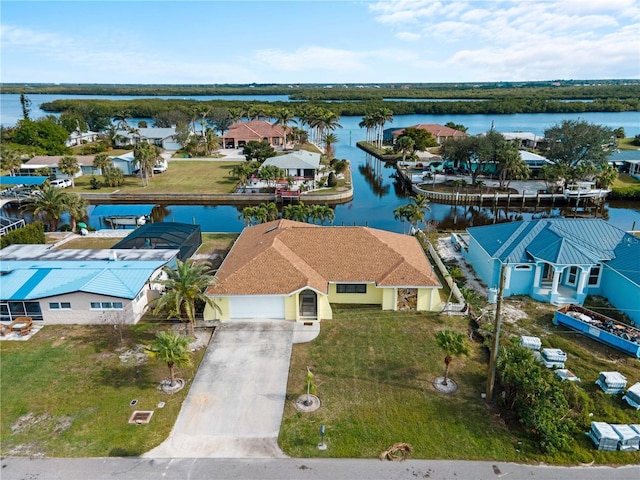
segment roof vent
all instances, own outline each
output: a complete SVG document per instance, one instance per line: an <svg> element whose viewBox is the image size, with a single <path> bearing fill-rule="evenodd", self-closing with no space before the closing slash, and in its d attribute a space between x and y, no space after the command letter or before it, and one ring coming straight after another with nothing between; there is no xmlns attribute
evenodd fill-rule
<svg viewBox="0 0 640 480"><path fill-rule="evenodd" d="M111 251L109 260L114 262L118 260L117 253L116 251Z"/></svg>

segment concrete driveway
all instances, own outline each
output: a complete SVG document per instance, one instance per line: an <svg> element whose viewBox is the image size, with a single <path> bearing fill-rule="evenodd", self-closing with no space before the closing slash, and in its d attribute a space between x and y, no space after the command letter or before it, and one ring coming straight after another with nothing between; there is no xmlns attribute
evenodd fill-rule
<svg viewBox="0 0 640 480"><path fill-rule="evenodd" d="M221 458L277 458L285 456L278 447L277 440L282 419L294 331L294 322L272 320L268 321L236 322L223 323L217 329L200 366L169 437L161 445L146 453L145 457L157 457L189 458L198 457Z"/></svg>

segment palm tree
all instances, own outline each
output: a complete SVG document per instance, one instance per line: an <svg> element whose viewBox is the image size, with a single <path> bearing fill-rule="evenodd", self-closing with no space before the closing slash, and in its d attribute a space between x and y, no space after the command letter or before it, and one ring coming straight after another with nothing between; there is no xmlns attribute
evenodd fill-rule
<svg viewBox="0 0 640 480"><path fill-rule="evenodd" d="M323 135L323 142L325 145L325 155L330 159L334 158L334 153L333 144L337 143L339 139L335 133L331 132L328 132Z"/></svg>
<svg viewBox="0 0 640 480"><path fill-rule="evenodd" d="M20 168L22 164L22 160L20 155L14 150L8 148L4 146L0 146L0 169L8 171L10 176L14 176Z"/></svg>
<svg viewBox="0 0 640 480"><path fill-rule="evenodd" d="M167 331L162 331L157 333L155 338L151 345L145 349L149 356L153 358L158 358L165 362L169 368L171 387L175 386L175 367L182 367L191 366L191 354L189 346L190 342L189 338L179 334L171 329Z"/></svg>
<svg viewBox="0 0 640 480"><path fill-rule="evenodd" d="M443 384L448 385L448 375L449 369L453 356L468 355L470 350L467 337L464 333L456 332L452 330L442 330L437 332L436 337L436 342L445 354L444 363L445 361L445 368Z"/></svg>
<svg viewBox="0 0 640 480"><path fill-rule="evenodd" d="M30 212L35 216L40 218L48 224L50 233L56 231L62 215L65 211L65 198L67 193L62 189L47 185L40 189L35 191L34 195L29 198L29 201L24 204L23 209Z"/></svg>
<svg viewBox="0 0 640 480"><path fill-rule="evenodd" d="M89 204L87 200L83 198L79 195L74 193L69 193L65 195L64 202L64 206L66 210L70 215L71 231L75 233L77 225L77 221L86 217Z"/></svg>
<svg viewBox="0 0 640 480"><path fill-rule="evenodd" d="M401 136L397 141L394 146L394 150L402 152L403 156L402 159L403 163L405 162L407 153L413 154L415 145L415 141L411 137Z"/></svg>
<svg viewBox="0 0 640 480"><path fill-rule="evenodd" d="M113 165L111 158L105 153L99 153L94 157L93 166L94 170L100 170L102 174L104 174L104 170L109 167Z"/></svg>
<svg viewBox="0 0 640 480"><path fill-rule="evenodd" d="M113 116L113 120L116 124L116 128L119 130L126 130L128 126L127 119L130 115L129 111L125 109L116 112Z"/></svg>
<svg viewBox="0 0 640 480"><path fill-rule="evenodd" d="M410 213L409 205L401 205L393 211L394 215L394 219L402 221L403 225L403 233L406 233L405 230L404 226L405 222L409 221Z"/></svg>
<svg viewBox="0 0 640 480"><path fill-rule="evenodd" d="M287 141L287 135L288 127L289 123L297 123L294 114L286 108L281 109L277 110L275 114L276 124L281 125L284 131L284 143L283 147L286 151Z"/></svg>
<svg viewBox="0 0 640 480"><path fill-rule="evenodd" d="M140 170L140 176L142 180L142 185L147 186L149 182L149 174L153 175L153 166L159 158L159 152L156 146L144 141L138 143L134 148L134 163Z"/></svg>
<svg viewBox="0 0 640 480"><path fill-rule="evenodd" d="M66 155L61 158L59 162L58 169L61 173L65 174L70 179L72 184L73 189L75 185L74 178L75 180L75 175L80 169L80 167L77 158L73 156Z"/></svg>
<svg viewBox="0 0 640 480"><path fill-rule="evenodd" d="M177 318L189 325L189 333L193 336L195 327L196 301L202 301L213 308L219 310L212 298L204 294L206 288L214 282L214 278L211 266L208 262L196 263L190 258L183 262L177 259L175 270L168 266L163 267L163 271L167 276L167 280L162 280L161 284L165 287L165 294L154 300L154 314L159 314L164 308L168 309L168 317Z"/></svg>

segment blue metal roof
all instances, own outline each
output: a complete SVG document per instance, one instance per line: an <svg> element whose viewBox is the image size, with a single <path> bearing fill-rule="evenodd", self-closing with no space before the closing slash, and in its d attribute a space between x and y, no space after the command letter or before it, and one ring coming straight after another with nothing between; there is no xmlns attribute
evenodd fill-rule
<svg viewBox="0 0 640 480"><path fill-rule="evenodd" d="M513 222L502 224L468 228L468 232L491 257L506 262L525 262L533 257L555 264L564 265L590 265L603 262L640 286L640 240L600 219L543 219L532 221Z"/></svg>
<svg viewBox="0 0 640 480"><path fill-rule="evenodd" d="M167 263L163 261L36 261L27 261L10 260L2 262L0 280L0 294L3 300L30 300L77 292L85 292L130 299L135 297L156 270Z"/></svg>
<svg viewBox="0 0 640 480"><path fill-rule="evenodd" d="M47 176L0 176L0 185L41 185L50 178Z"/></svg>

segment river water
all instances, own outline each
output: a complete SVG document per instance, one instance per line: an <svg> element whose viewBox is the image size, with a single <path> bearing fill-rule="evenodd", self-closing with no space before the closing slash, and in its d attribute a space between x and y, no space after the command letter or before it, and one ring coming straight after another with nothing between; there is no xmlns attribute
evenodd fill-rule
<svg viewBox="0 0 640 480"><path fill-rule="evenodd" d="M404 225L393 218L393 210L408 202L407 194L395 177L395 170L372 158L356 147L356 142L365 140L365 130L358 127L361 117L341 117L340 126L335 132L340 140L335 146L336 158L347 158L351 163L354 192L353 201L335 207L335 225L365 225L390 231L403 232ZM588 113L577 114L522 114L500 115L409 115L395 116L385 127L401 128L421 123L434 123L443 124L450 122L464 125L472 135L485 132L493 126L499 132L529 132L543 136L544 130L565 120L581 120L613 128L623 127L627 137L640 134L640 112ZM228 206L185 205L166 205L162 210L161 220L200 224L204 232L240 232L244 225L238 217L242 207ZM458 229L500 221L519 219L528 219L542 212L499 209L495 212L488 208L468 207L456 207L433 203L426 219L440 223L442 228ZM604 218L617 227L627 230L640 227L640 202L610 202L605 205ZM5 126L14 125L22 113L18 95L1 94L0 99L0 123ZM41 103L51 101L57 98L88 98L121 99L142 97L109 96L50 95L34 95L29 97L32 102L32 118L38 118L46 113L38 108ZM281 95L268 96L223 96L189 97L202 100L217 99L239 99L244 100L287 101L288 97ZM615 158L640 158L640 151L622 151ZM100 219L93 216L91 206L89 224L100 228ZM562 214L559 210L546 211L551 215ZM160 97L165 98L187 98L183 97Z"/></svg>

